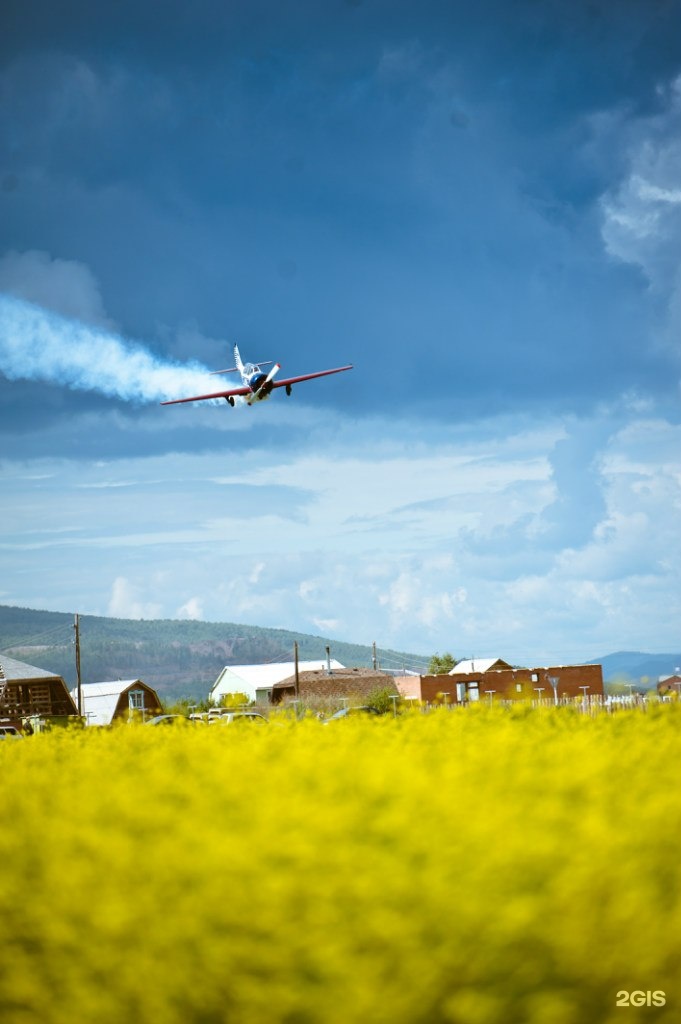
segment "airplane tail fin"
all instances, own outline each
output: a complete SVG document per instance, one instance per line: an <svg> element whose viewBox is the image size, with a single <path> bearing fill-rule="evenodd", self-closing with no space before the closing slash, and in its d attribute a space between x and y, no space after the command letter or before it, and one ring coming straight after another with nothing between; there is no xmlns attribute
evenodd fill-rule
<svg viewBox="0 0 681 1024"><path fill-rule="evenodd" d="M236 367L243 377L244 371L244 365L240 356L239 350L237 344L234 344L234 351L235 363Z"/></svg>

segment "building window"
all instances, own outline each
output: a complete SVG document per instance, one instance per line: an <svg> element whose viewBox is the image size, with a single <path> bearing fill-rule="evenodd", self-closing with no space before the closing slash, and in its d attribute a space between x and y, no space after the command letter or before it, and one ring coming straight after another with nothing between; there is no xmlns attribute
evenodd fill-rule
<svg viewBox="0 0 681 1024"><path fill-rule="evenodd" d="M133 690L129 692L129 708L132 710L144 710L144 690Z"/></svg>

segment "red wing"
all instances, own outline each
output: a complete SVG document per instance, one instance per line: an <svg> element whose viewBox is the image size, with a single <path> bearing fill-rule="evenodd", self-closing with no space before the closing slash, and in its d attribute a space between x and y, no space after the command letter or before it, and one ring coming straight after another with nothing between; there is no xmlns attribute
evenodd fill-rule
<svg viewBox="0 0 681 1024"><path fill-rule="evenodd" d="M353 368L352 364L341 367L285 379L277 380L272 383L271 387L274 388L290 385L308 380L317 378L349 370Z"/></svg>
<svg viewBox="0 0 681 1024"><path fill-rule="evenodd" d="M252 389L246 385L241 387L215 393L161 402L160 405L167 405L223 398L227 398L231 396L245 396L254 394ZM268 386L268 390L301 382L353 369L352 363L345 366L271 382Z"/></svg>
<svg viewBox="0 0 681 1024"><path fill-rule="evenodd" d="M160 403L162 405L178 404L182 403L223 398L227 398L231 396L244 396L252 393L251 389L246 386L233 389L214 393L167 401Z"/></svg>

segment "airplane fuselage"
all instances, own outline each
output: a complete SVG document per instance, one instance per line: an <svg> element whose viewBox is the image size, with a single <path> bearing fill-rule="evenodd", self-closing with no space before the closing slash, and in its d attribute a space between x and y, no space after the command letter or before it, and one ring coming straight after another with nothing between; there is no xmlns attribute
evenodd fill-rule
<svg viewBox="0 0 681 1024"><path fill-rule="evenodd" d="M267 386L267 375L258 367L249 372L244 372L242 376L243 383L250 388L252 395L245 396L248 404L264 400L270 396L272 388Z"/></svg>

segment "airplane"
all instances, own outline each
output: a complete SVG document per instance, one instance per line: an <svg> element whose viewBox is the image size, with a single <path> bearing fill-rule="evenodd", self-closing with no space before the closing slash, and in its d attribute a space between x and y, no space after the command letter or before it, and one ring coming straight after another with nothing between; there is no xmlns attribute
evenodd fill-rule
<svg viewBox="0 0 681 1024"><path fill-rule="evenodd" d="M162 402L161 405L167 405L223 398L234 408L236 397L242 397L249 406L257 402L267 399L275 388L285 387L287 395L291 394L293 384L353 369L352 363L341 367L275 381L274 377L282 367L276 362L267 374L260 367L272 364L272 360L259 364L243 363L236 343L234 346L235 368L213 371L213 375L238 372L242 380L242 386L224 391Z"/></svg>

